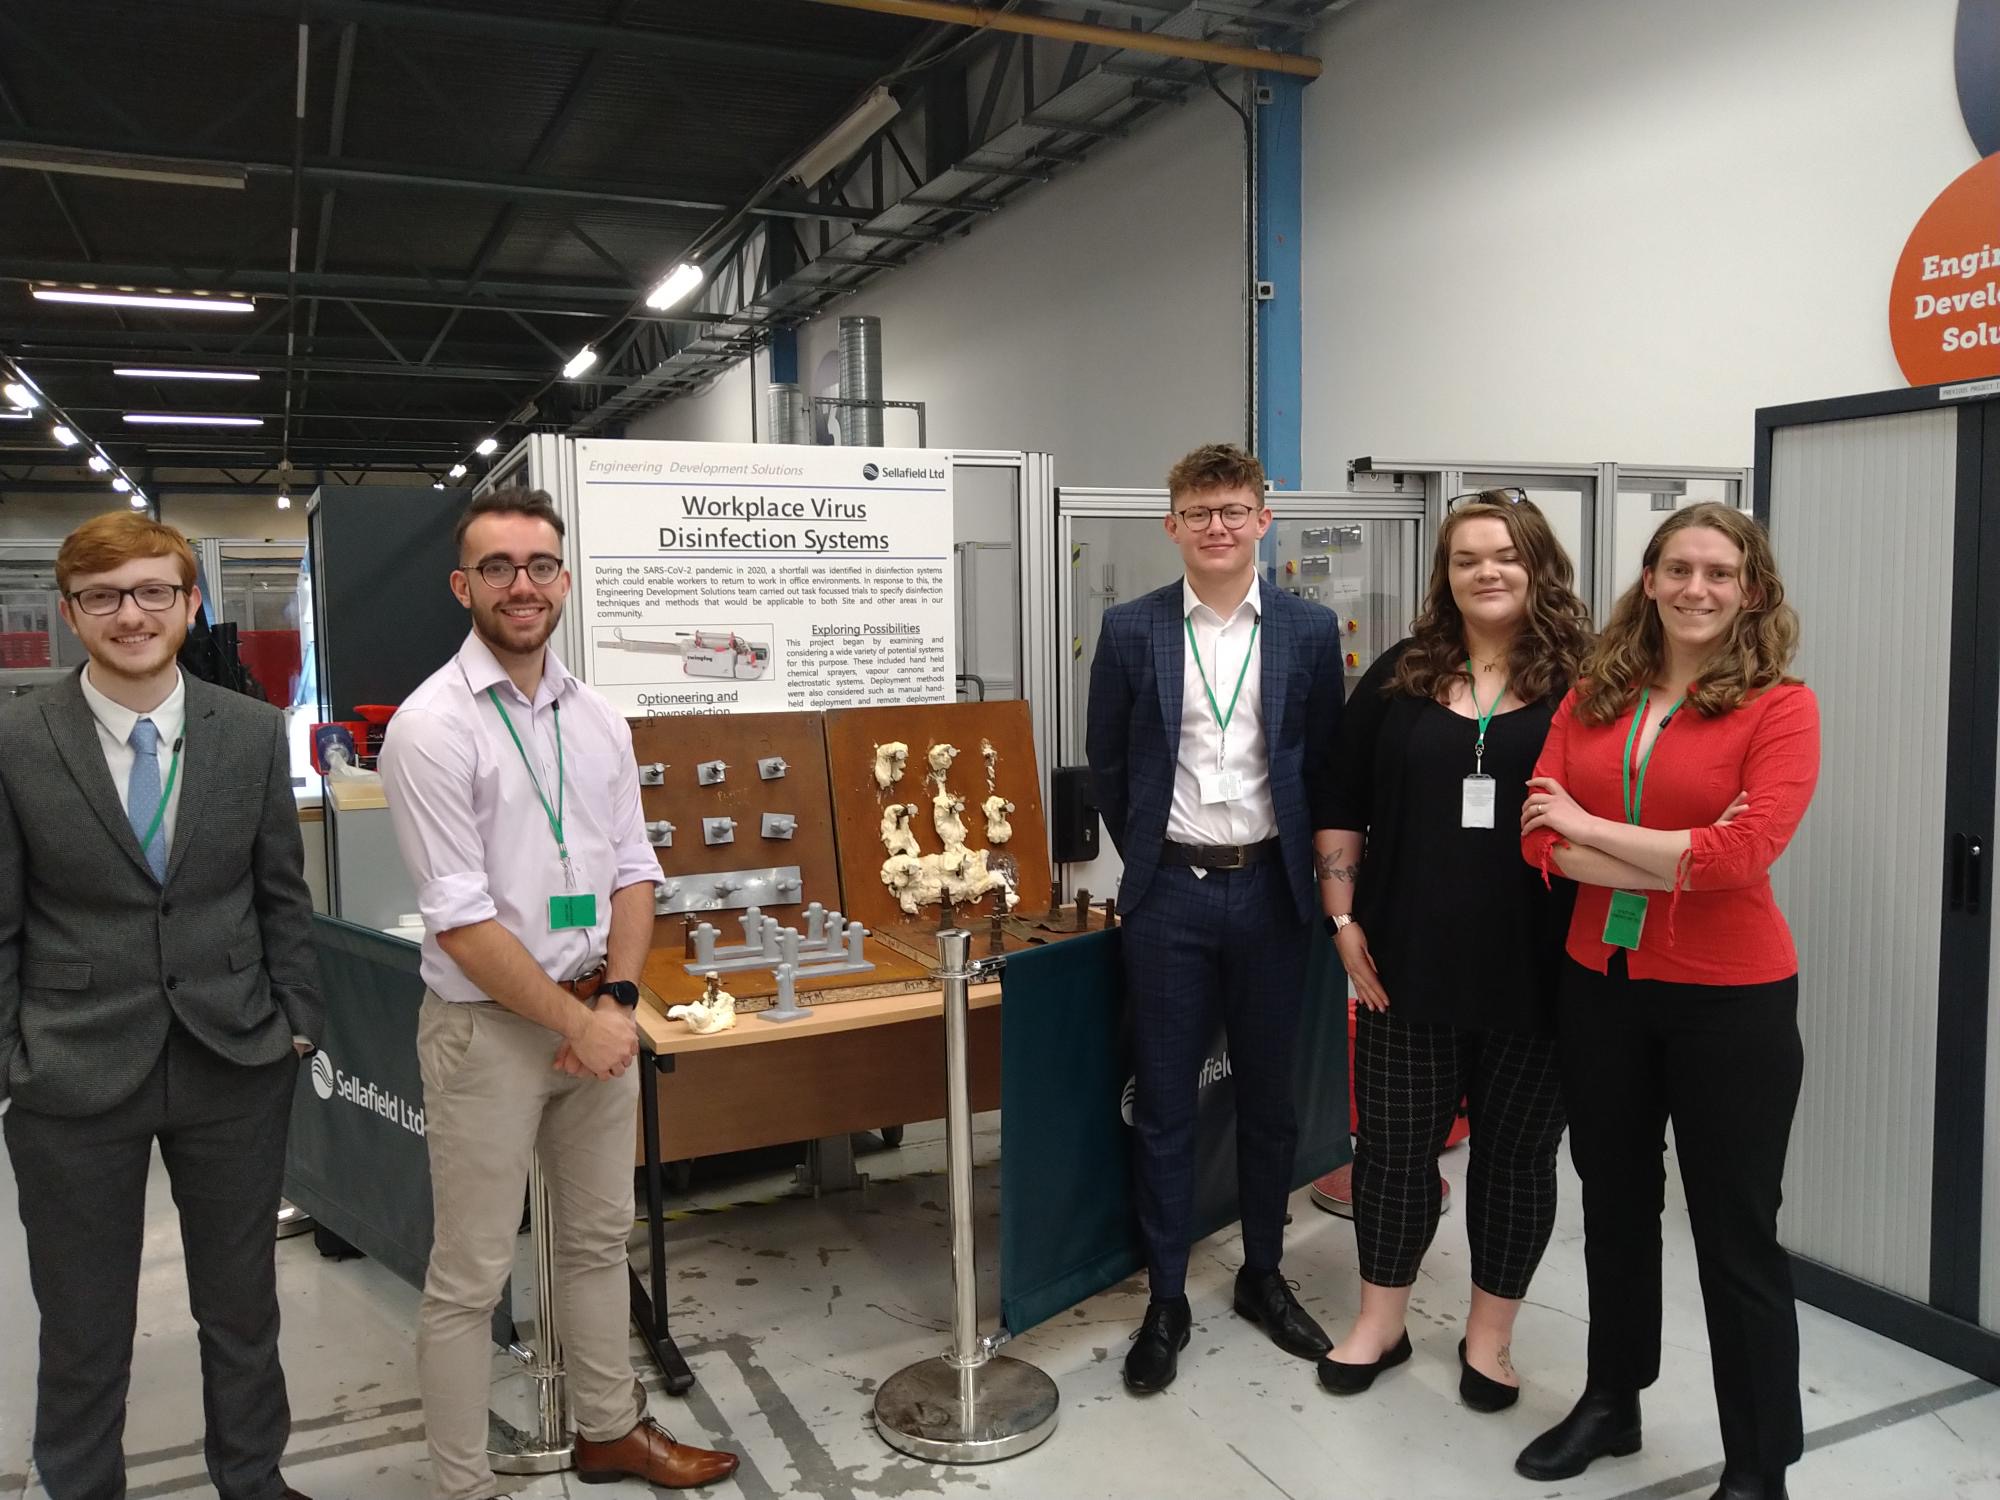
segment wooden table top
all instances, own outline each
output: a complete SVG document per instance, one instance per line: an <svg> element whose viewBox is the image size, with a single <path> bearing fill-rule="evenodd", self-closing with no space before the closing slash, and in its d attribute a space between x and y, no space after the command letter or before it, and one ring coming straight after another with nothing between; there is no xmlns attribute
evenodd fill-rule
<svg viewBox="0 0 2000 1500"><path fill-rule="evenodd" d="M659 1055L680 1055L813 1037L941 1016L943 1009L942 991L935 989L872 999L848 1001L811 1007L809 1016L797 1021L779 1024L762 1021L755 1013L739 1015L735 1026L719 1033L698 1036L677 1020L668 1019L649 1002L639 1005L637 1017L643 1050ZM968 1002L974 1010L1000 1005L1001 985L995 981L972 985Z"/></svg>

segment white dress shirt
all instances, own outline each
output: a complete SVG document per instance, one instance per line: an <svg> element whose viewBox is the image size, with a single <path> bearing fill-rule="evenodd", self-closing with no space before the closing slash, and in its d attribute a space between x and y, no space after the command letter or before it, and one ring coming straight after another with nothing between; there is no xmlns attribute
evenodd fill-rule
<svg viewBox="0 0 2000 1500"><path fill-rule="evenodd" d="M1194 637L1190 646L1187 627L1182 632L1184 671L1180 745L1166 837L1173 842L1204 845L1250 845L1276 836L1277 829L1269 785L1269 770L1261 707L1261 582L1254 575L1247 595L1226 621L1200 600L1187 580L1183 583L1184 618ZM1203 803L1200 788L1201 772L1234 772L1240 779L1242 796L1227 803ZM1204 671L1217 708L1229 717L1226 735L1218 723L1203 682ZM1232 714L1229 707L1240 672L1243 683Z"/></svg>
<svg viewBox="0 0 2000 1500"><path fill-rule="evenodd" d="M158 732L157 756L162 787L166 795L160 834L170 851L177 826L177 815L185 774L176 775L170 789L166 782L174 759L174 747L183 738L186 716L186 681L177 669L173 689L162 703L143 715L110 699L94 685L88 666L79 677L82 692L95 721L98 737L121 807L129 814L129 784L136 753L130 743L132 731L139 718L149 718Z"/></svg>
<svg viewBox="0 0 2000 1500"><path fill-rule="evenodd" d="M489 999L440 948L436 934L494 919L519 940L549 976L561 982L588 972L605 958L614 892L634 884L658 884L661 865L645 834L630 728L612 705L568 672L552 650L547 652L541 682L530 704L475 632L451 661L419 686L390 721L379 761L401 855L412 876L425 926L420 971L431 990L447 1001L477 1002ZM568 887L556 842L522 755L486 691L496 689L552 809L557 801L557 707L566 787L561 818L576 885ZM597 896L595 926L551 931L549 898L589 892Z"/></svg>

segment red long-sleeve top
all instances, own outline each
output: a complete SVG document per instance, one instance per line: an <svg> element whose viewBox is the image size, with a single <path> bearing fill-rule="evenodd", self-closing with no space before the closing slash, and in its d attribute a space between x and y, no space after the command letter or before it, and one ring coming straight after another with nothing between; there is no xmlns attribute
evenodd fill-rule
<svg viewBox="0 0 2000 1500"><path fill-rule="evenodd" d="M1775 982L1797 973L1796 950L1787 924L1776 903L1767 872L1786 848L1806 811L1818 777L1820 728L1816 698L1803 684L1770 688L1735 710L1708 719L1688 708L1676 713L1660 736L1645 780L1641 824L1652 829L1691 829L1691 844L1675 892L1652 891L1640 946L1626 957L1632 978L1724 986ZM1612 820L1624 817L1621 763L1633 719L1629 711L1600 728L1577 719L1572 692L1555 715L1535 773L1558 780L1585 811ZM1602 939L1612 891L1602 886L1580 883L1566 950L1576 961L1602 974L1614 949ZM1544 828L1522 838L1523 854L1530 864L1548 872L1562 837ZM1727 825L1715 825L1738 792L1748 793L1748 808Z"/></svg>

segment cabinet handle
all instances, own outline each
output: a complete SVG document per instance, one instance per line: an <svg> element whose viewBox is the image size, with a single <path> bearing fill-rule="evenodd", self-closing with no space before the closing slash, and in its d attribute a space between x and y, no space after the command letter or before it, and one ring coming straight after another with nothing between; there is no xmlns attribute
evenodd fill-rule
<svg viewBox="0 0 2000 1500"><path fill-rule="evenodd" d="M1976 838L1967 842L1965 910L1974 915L1980 912L1983 881L1983 844Z"/></svg>

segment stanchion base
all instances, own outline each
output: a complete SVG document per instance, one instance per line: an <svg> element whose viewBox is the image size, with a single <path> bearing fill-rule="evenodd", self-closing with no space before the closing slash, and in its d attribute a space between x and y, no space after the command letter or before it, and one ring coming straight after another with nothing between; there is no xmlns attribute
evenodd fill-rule
<svg viewBox="0 0 2000 1500"><path fill-rule="evenodd" d="M932 1463L973 1464L1007 1459L1032 1450L1053 1434L1058 1421L1059 1399L1056 1383L1037 1367L1016 1359L998 1356L977 1367L959 1369L939 1356L908 1367L887 1380L876 1395L875 1416L877 1431L891 1447Z"/></svg>
<svg viewBox="0 0 2000 1500"><path fill-rule="evenodd" d="M316 1227L316 1222L306 1211L287 1201L281 1200L277 1216L276 1238L282 1240L311 1231Z"/></svg>
<svg viewBox="0 0 2000 1500"><path fill-rule="evenodd" d="M519 1429L489 1410L488 1460L495 1474L530 1475L566 1471L572 1466L573 1442L567 1438L558 1445L551 1446Z"/></svg>

